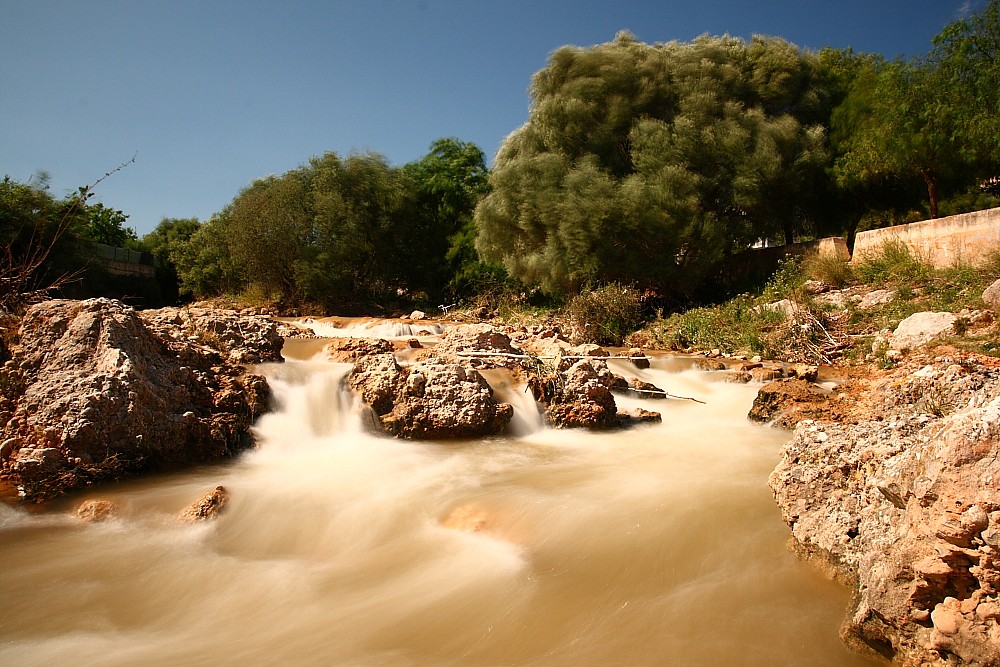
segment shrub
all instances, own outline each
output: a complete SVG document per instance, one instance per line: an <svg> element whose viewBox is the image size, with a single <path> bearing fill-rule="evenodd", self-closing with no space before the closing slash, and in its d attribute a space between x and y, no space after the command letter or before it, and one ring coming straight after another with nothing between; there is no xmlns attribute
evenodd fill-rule
<svg viewBox="0 0 1000 667"><path fill-rule="evenodd" d="M932 272L930 265L917 256L903 241L894 238L886 241L876 250L861 257L854 267L854 274L864 283L880 285L895 282L921 282L926 280Z"/></svg>
<svg viewBox="0 0 1000 667"><path fill-rule="evenodd" d="M637 289L617 283L611 283L602 287L582 293L572 298L565 306L564 312L570 324L571 336L577 343L590 342L605 345L619 346L623 344L624 337L638 328L642 322L642 297Z"/></svg>
<svg viewBox="0 0 1000 667"><path fill-rule="evenodd" d="M848 261L841 257L826 254L822 255L817 253L807 257L803 263L802 270L808 277L838 289L847 286L853 279L853 273Z"/></svg>

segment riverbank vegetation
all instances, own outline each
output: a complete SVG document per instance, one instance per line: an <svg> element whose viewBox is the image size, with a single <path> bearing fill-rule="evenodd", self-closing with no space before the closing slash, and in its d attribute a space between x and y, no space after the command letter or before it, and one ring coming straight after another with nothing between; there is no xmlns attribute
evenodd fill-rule
<svg viewBox="0 0 1000 667"><path fill-rule="evenodd" d="M415 308L441 313L457 308L484 316L509 315L521 309L561 308L581 337L613 344L655 317L644 333L652 340L769 353L776 314L759 308L759 296L737 296L718 277L732 256L763 240L790 242L840 234L851 242L860 230L998 205L1000 165L1000 133L995 129L1000 102L1000 0L990 0L983 10L946 26L923 57L902 61L840 48L808 52L780 38L699 37L691 42L645 44L626 32L596 47L559 47L530 82L531 103L525 123L505 139L490 168L480 147L456 138L438 139L422 159L399 167L377 154L318 154L291 171L255 180L208 220L167 218L139 240L120 211L87 201L91 188L60 201L49 195L44 179L23 184L5 178L0 192L6 287L18 261L32 265L23 287L7 291L127 295L143 306L219 297L280 312L399 314ZM149 284L76 280L101 270L88 248L93 243L132 247L156 259L156 279ZM877 267L825 265L809 268L830 286L880 279ZM774 297L788 278L787 266L766 288ZM44 261L32 263L31 247L46 249ZM823 312L811 313L822 326Z"/></svg>

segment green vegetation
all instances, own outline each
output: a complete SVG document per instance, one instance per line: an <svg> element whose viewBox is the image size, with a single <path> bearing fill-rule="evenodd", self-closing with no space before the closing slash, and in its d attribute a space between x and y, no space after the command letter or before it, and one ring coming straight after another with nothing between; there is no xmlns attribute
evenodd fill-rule
<svg viewBox="0 0 1000 667"><path fill-rule="evenodd" d="M946 26L924 57L903 61L846 50L805 51L779 38L700 37L688 43L643 44L625 31L604 45L558 48L531 81L532 100L526 122L506 138L489 170L481 148L455 138L438 139L421 160L395 167L378 154L318 154L289 172L257 179L206 221L166 218L147 236L137 240L121 211L90 201L92 186L60 202L47 193L44 180L25 185L5 178L0 193L0 309L14 309L47 293L74 296L127 292L92 261L94 242L138 248L158 260L157 275L143 303L224 297L243 304L270 304L284 311L396 313L412 308L449 310L456 304L475 313L515 317L523 309L554 308L580 337L615 344L654 312L692 308L646 327L643 335L679 346L715 347L767 355L797 339L819 356L843 349L827 307L814 304L805 285L807 275L836 288L861 282L899 290L908 296L886 310L887 321L907 304L943 304L966 297L975 273L959 266L945 276L895 246L853 265L822 257L784 266L767 285L715 308L697 308L733 295L724 275L732 257L764 238L793 242L828 235L845 235L850 246L858 230L995 206L1000 168L1000 0L989 0L983 10ZM794 305L790 317L760 306L786 298Z"/></svg>

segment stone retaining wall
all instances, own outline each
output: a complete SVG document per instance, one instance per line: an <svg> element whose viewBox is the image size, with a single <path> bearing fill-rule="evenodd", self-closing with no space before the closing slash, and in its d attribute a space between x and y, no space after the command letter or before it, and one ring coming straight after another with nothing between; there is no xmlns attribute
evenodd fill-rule
<svg viewBox="0 0 1000 667"><path fill-rule="evenodd" d="M986 210L857 233L852 258L858 258L877 251L887 240L900 239L921 259L939 268L951 266L957 263L977 264L992 250L1000 249L1000 207Z"/></svg>

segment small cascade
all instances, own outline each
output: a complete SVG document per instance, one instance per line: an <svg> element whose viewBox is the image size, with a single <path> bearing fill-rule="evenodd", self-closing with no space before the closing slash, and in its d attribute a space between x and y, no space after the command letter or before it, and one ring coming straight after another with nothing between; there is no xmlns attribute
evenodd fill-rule
<svg viewBox="0 0 1000 667"><path fill-rule="evenodd" d="M338 322L323 321L309 318L292 322L297 326L311 330L318 336L330 338L371 338L392 339L435 336L440 335L445 329L444 325L431 322L405 322L394 320L371 320L359 321L345 326Z"/></svg>
<svg viewBox="0 0 1000 667"><path fill-rule="evenodd" d="M513 383L509 374L502 370L482 370L481 373L493 389L495 398L499 401L512 405L514 412L513 418L507 428L507 433L513 437L522 437L543 429L545 424L541 406L537 403L525 384L517 384Z"/></svg>

